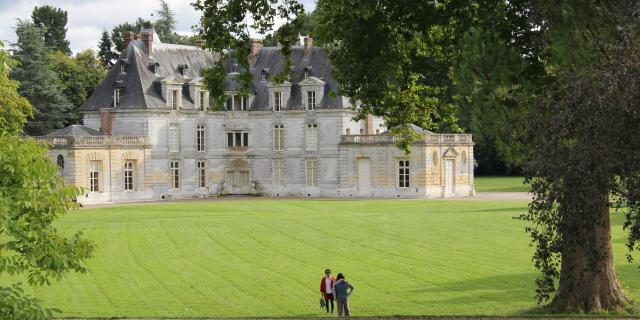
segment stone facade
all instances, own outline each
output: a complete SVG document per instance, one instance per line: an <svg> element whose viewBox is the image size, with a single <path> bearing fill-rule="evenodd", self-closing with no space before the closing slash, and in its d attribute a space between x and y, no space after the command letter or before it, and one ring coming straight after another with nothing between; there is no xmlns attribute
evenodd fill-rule
<svg viewBox="0 0 640 320"><path fill-rule="evenodd" d="M415 128L423 137L413 143L413 151L409 156L396 147L382 120L372 116L360 121L353 121L356 112L346 98L330 94L336 87L324 49L307 46L294 47L293 57L296 75L291 82L276 84L269 81L271 75L277 73L282 60L277 48L252 47L254 82L249 96L241 97L234 79L237 66L230 60L225 90L230 100L223 106L213 106L199 76L200 69L211 65L216 57L198 48L163 44L156 37L142 34L139 38L148 41L132 40L121 58L82 109L84 126L75 130L64 129L39 139L52 145L50 153L53 159L64 158L62 173L67 183L83 187L88 191L79 201L88 203L203 197L230 194L250 194L274 196L329 197L378 197L423 198L473 195L473 143L470 135L441 135ZM95 185L95 175L100 181Z"/></svg>

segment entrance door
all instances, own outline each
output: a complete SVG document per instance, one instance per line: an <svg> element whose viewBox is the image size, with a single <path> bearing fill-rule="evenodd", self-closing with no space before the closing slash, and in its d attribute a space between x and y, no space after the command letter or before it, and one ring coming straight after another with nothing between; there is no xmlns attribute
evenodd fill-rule
<svg viewBox="0 0 640 320"><path fill-rule="evenodd" d="M227 171L227 183L229 186L232 193L237 194L246 194L250 193L250 189L249 172L248 170L235 170L233 171Z"/></svg>
<svg viewBox="0 0 640 320"><path fill-rule="evenodd" d="M455 160L445 160L445 189L447 194L454 194L455 192Z"/></svg>
<svg viewBox="0 0 640 320"><path fill-rule="evenodd" d="M358 158L357 161L358 186L358 194L370 194L370 158Z"/></svg>

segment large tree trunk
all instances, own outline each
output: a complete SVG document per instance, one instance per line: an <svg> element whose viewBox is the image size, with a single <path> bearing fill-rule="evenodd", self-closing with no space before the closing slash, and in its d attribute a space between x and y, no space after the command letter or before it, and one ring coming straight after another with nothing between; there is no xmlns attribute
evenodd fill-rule
<svg viewBox="0 0 640 320"><path fill-rule="evenodd" d="M587 248L585 241L575 241L576 237L569 236L565 238L560 275L559 287L550 305L551 310L558 312L581 312L592 313L625 309L629 306L629 301L622 291L614 268L611 241L610 214L606 201L598 211L600 221L593 221L591 228L581 230L585 233L581 235L577 239L587 240L592 239L596 245L595 248ZM595 259L590 258L593 252L594 249L599 258ZM576 232L581 232L576 228Z"/></svg>

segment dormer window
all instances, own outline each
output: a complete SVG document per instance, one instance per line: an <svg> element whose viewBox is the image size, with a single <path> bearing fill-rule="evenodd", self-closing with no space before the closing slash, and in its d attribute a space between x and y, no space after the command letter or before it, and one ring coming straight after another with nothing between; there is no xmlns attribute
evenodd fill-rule
<svg viewBox="0 0 640 320"><path fill-rule="evenodd" d="M274 92L274 111L278 112L282 110L283 94L282 92Z"/></svg>
<svg viewBox="0 0 640 320"><path fill-rule="evenodd" d="M188 71L188 66L185 64L182 64L178 65L178 70L181 76L184 76L186 72L187 69Z"/></svg>
<svg viewBox="0 0 640 320"><path fill-rule="evenodd" d="M304 68L304 78L308 78L308 77L313 74L311 72L312 66L308 66Z"/></svg>
<svg viewBox="0 0 640 320"><path fill-rule="evenodd" d="M261 81L266 81L268 75L270 70L269 68L265 68L261 70Z"/></svg>
<svg viewBox="0 0 640 320"><path fill-rule="evenodd" d="M178 90L172 90L171 93L172 100L171 103L172 110L178 110L179 108L180 97L179 92Z"/></svg>
<svg viewBox="0 0 640 320"><path fill-rule="evenodd" d="M116 108L118 107L122 93L122 89L120 88L115 88L113 92L113 107Z"/></svg>
<svg viewBox="0 0 640 320"><path fill-rule="evenodd" d="M122 62L120 66L120 73L126 73L126 64Z"/></svg>
<svg viewBox="0 0 640 320"><path fill-rule="evenodd" d="M229 95L227 100L226 107L228 111L247 111L247 98L246 96L238 95Z"/></svg>
<svg viewBox="0 0 640 320"><path fill-rule="evenodd" d="M157 76L159 73L159 68L160 64L156 62L150 62L149 65L150 68L153 73Z"/></svg>
<svg viewBox="0 0 640 320"><path fill-rule="evenodd" d="M307 94L307 104L306 109L310 111L311 111L315 110L316 106L316 91L308 91Z"/></svg>

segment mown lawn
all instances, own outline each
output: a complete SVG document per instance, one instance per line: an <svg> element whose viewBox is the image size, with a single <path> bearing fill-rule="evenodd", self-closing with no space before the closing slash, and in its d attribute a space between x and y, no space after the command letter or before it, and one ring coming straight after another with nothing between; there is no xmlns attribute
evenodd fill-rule
<svg viewBox="0 0 640 320"><path fill-rule="evenodd" d="M475 186L477 192L529 192L529 186L523 183L524 179L523 177L513 176L478 176L474 178Z"/></svg>
<svg viewBox="0 0 640 320"><path fill-rule="evenodd" d="M322 316L318 303L320 278L325 268L344 273L356 288L351 301L353 315L515 315L529 312L534 306L534 270L530 261L531 252L523 223L511 218L526 209L525 202L382 200L306 200L237 199L207 202L122 206L84 210L65 217L59 225L67 230L82 230L99 245L95 257L89 262L90 274L70 275L63 281L50 287L34 289L33 293L48 305L63 309L63 317L197 317ZM614 218L614 241L619 273L633 298L640 298L640 272L638 265L625 263L624 235L621 231L621 215Z"/></svg>

